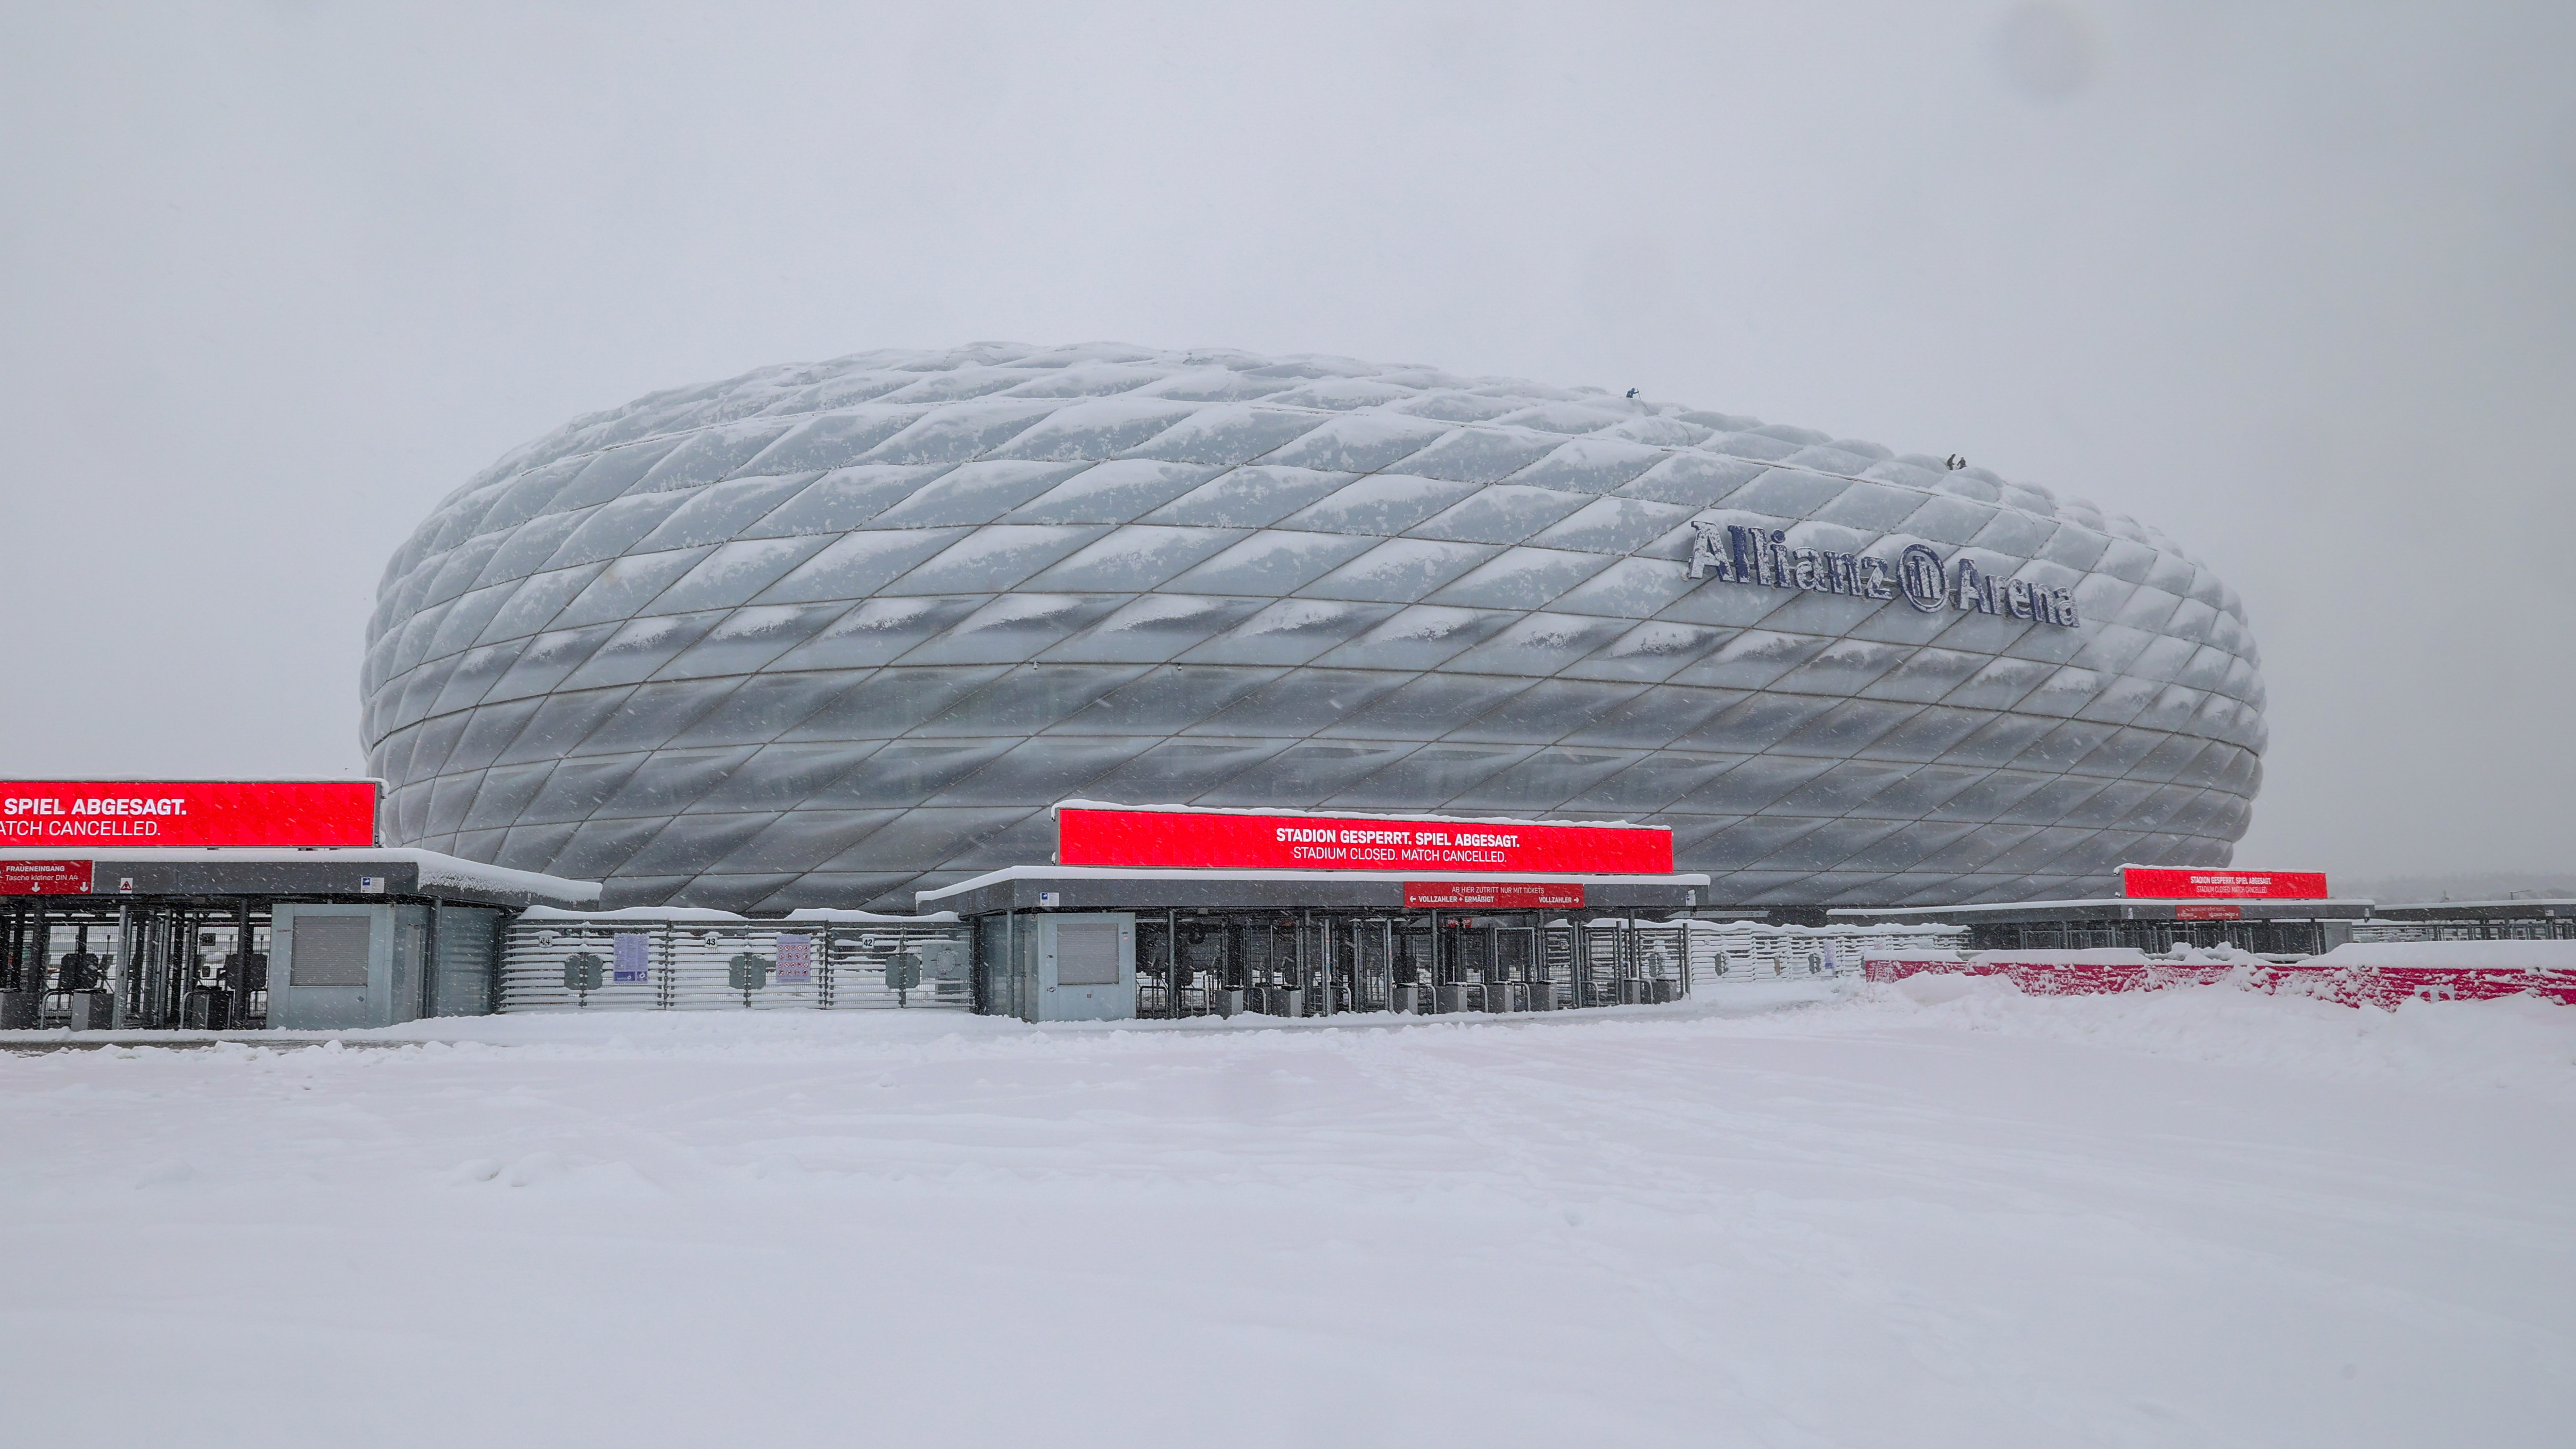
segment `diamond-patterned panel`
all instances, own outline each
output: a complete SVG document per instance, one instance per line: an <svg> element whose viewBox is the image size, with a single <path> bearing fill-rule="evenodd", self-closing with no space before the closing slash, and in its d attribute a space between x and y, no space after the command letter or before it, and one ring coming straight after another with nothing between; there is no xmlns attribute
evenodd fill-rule
<svg viewBox="0 0 2576 1449"><path fill-rule="evenodd" d="M914 890L1045 853L1045 808L1074 794L1150 803L1502 812L1663 822L1719 903L1918 905L2101 893L2123 859L2223 864L2246 827L2265 733L2259 661L2236 594L2153 529L2041 488L1809 430L1584 390L1323 357L982 344L943 352L872 352L660 393L580 420L507 456L445 500L389 563L368 632L364 727L393 839L516 867L608 879L613 904L909 909ZM1688 576L1694 518L1781 531L1787 547L1893 559L1918 542L1998 580L2072 592L2080 626Z"/></svg>

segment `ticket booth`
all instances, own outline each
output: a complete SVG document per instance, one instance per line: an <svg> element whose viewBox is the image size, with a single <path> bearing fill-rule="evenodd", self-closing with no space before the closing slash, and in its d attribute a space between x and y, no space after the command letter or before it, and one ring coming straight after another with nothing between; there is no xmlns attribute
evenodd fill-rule
<svg viewBox="0 0 2576 1449"><path fill-rule="evenodd" d="M967 926L973 1009L1032 1022L1179 1018L1247 1013L1299 1018L1352 1012L1509 1013L1669 1002L1689 994L1690 972L1675 919L1690 912L1704 876L1597 876L1551 882L1406 879L1393 874L1311 876L1207 870L1113 871L1034 865L1008 868L920 895L925 909L954 910Z"/></svg>
<svg viewBox="0 0 2576 1449"><path fill-rule="evenodd" d="M421 967L418 936L398 944L394 906L281 903L274 908L266 1026L288 1029L328 1029L385 1026L418 1016L418 991L405 977L416 977Z"/></svg>
<svg viewBox="0 0 2576 1449"><path fill-rule="evenodd" d="M1125 1020L1136 1017L1136 918L1130 913L1051 913L1032 917L1025 932L1035 977L1029 997L1033 1007L1027 1018L1034 1021Z"/></svg>

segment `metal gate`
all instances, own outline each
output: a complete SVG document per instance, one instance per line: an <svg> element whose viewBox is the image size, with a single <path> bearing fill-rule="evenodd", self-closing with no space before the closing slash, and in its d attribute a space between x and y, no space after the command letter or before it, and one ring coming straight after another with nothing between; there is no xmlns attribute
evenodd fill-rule
<svg viewBox="0 0 2576 1449"><path fill-rule="evenodd" d="M1679 924L1604 919L1585 921L1527 913L1484 915L1324 912L1171 913L1137 915L1137 1014L1147 1018L1256 1013L1291 1017L1386 1011L1406 1014L1503 1013L1674 1001L1690 994L1693 979Z"/></svg>

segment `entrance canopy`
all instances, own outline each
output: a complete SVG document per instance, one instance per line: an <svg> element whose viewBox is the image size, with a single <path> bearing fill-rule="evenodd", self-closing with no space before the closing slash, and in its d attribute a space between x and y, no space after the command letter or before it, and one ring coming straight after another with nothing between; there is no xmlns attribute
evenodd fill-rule
<svg viewBox="0 0 2576 1449"><path fill-rule="evenodd" d="M2407 921L2537 921L2564 920L2576 924L2576 898L2523 898L2481 901L2449 901L2410 903L2377 906L2374 913L2379 917Z"/></svg>
<svg viewBox="0 0 2576 1449"><path fill-rule="evenodd" d="M1834 909L1827 912L1829 920L1857 924L1927 923L1968 927L1971 951L2123 948L2162 953L2181 945L2211 947L2222 943L2257 952L2317 954L2350 940L2355 926L2373 915L2373 901L2355 898L2154 899L2125 897L1891 909Z"/></svg>

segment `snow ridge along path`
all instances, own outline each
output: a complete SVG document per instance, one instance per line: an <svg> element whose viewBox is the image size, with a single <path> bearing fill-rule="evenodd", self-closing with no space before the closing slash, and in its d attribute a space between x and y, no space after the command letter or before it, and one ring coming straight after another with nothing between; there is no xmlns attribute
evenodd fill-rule
<svg viewBox="0 0 2576 1449"><path fill-rule="evenodd" d="M946 1013L495 1018L415 1024L397 1049L131 1048L0 1056L0 1205L22 1246L0 1313L0 1386L16 1442L53 1445L857 1444L2559 1445L2576 1395L2576 1010L2518 1001L2413 1005L2388 1014L2211 987L2102 998L2026 998L1999 982L1919 978L1895 987L1721 987L1684 1006L1504 1020L1031 1027Z"/></svg>

